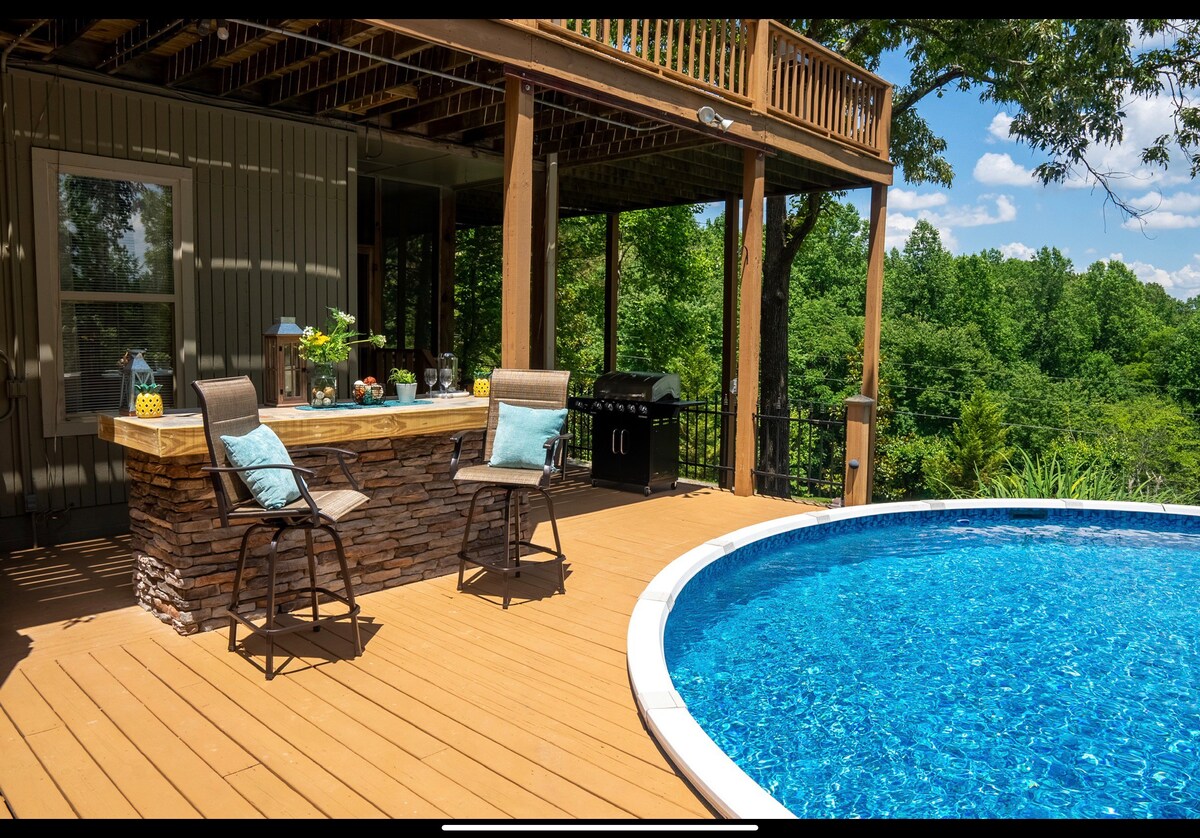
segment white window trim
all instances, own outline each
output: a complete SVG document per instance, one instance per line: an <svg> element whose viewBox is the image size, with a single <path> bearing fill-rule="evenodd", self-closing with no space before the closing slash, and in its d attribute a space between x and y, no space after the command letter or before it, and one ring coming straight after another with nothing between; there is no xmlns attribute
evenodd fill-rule
<svg viewBox="0 0 1200 838"><path fill-rule="evenodd" d="M189 398L182 384L197 378L193 201L193 173L190 168L38 148L32 148L32 179L35 216L34 232L39 331L38 356L44 437L96 434L95 413L66 415L66 393L61 368L61 294L58 258L58 179L61 171L92 177L150 182L172 187L175 285L175 405L181 405Z"/></svg>

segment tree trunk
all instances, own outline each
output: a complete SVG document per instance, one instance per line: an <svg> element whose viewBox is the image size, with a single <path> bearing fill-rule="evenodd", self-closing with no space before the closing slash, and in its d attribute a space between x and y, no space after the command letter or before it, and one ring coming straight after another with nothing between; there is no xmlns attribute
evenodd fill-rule
<svg viewBox="0 0 1200 838"><path fill-rule="evenodd" d="M789 355L788 350L788 322L791 261L786 244L787 197L775 196L766 199L765 237L761 315L760 392L758 433L759 445L757 488L760 494L790 498L790 481L786 476L790 471L788 380Z"/></svg>
<svg viewBox="0 0 1200 838"><path fill-rule="evenodd" d="M783 497L790 497L791 453L790 449L791 423L788 381L790 363L789 348L790 275L792 266L801 245L814 228L824 206L825 193L810 193L801 198L795 216L789 217L787 196L775 196L766 198L765 237L761 315L759 428L757 469L760 473L756 489L762 494Z"/></svg>

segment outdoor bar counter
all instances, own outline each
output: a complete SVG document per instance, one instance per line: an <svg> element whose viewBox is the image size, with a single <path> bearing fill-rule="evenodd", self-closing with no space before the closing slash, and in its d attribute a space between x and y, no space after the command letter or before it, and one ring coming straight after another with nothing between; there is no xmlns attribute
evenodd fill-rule
<svg viewBox="0 0 1200 838"><path fill-rule="evenodd" d="M468 396L420 401L412 405L323 409L288 407L260 407L260 417L289 448L317 445L347 449L359 457L348 466L371 501L341 521L340 527L356 595L456 571L470 490L454 485L449 474L453 433L467 429L462 455L464 464L479 461L488 400ZM135 589L139 604L184 635L225 626L240 539L247 523L222 527L209 476L200 469L210 463L200 412L181 409L153 419L102 413L98 419L98 436L124 447ZM281 543L278 589L308 585L303 537L295 535ZM335 458L322 456L295 456L295 464L318 472L309 484L346 483ZM318 584L340 590L331 539L317 534ZM498 494L477 512L477 521L487 523L484 538L500 538L503 502ZM246 590L254 590L265 562L247 562ZM268 536L252 536L252 556L265 556Z"/></svg>

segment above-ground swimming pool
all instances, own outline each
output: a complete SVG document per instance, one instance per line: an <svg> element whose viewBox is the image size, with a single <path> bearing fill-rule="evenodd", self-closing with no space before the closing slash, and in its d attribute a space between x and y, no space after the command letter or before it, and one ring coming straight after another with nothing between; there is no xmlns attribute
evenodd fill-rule
<svg viewBox="0 0 1200 838"><path fill-rule="evenodd" d="M1200 508L1170 505L1026 500L884 504L804 514L746 528L687 552L655 577L636 605L627 637L631 682L646 725L718 813L734 818L1188 818L1200 812Z"/></svg>

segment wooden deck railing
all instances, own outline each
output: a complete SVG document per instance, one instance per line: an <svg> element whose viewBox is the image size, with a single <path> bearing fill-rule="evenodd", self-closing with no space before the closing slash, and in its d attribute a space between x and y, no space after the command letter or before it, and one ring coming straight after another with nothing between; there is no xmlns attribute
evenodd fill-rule
<svg viewBox="0 0 1200 838"><path fill-rule="evenodd" d="M886 158L892 86L873 74L771 19L539 19L536 24L545 33L566 37L579 44L610 53L684 83L720 90L722 96L876 155Z"/></svg>
<svg viewBox="0 0 1200 838"><path fill-rule="evenodd" d="M767 72L768 104L772 112L877 153L887 154L891 86L824 47L773 21L769 21L769 41L767 49L770 65Z"/></svg>

